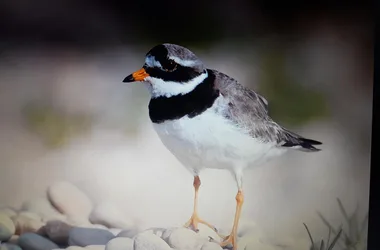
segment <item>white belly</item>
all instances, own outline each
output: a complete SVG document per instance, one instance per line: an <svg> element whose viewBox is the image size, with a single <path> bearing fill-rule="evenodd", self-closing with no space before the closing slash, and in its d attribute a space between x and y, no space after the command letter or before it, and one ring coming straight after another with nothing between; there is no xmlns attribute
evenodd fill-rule
<svg viewBox="0 0 380 250"><path fill-rule="evenodd" d="M158 124L153 124L155 130L163 143L184 166L194 174L198 174L203 168L226 169L232 171L236 168L243 168L256 166L261 163L272 157L283 153L285 150L277 147L273 144L263 143L256 139L251 137L232 124L228 120L217 114L211 108L200 115L192 118L184 117L177 120L168 121Z"/></svg>

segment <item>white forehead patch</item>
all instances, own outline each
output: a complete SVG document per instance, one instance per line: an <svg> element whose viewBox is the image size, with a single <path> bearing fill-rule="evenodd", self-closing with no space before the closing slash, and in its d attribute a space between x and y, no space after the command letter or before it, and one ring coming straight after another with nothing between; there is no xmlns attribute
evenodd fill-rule
<svg viewBox="0 0 380 250"><path fill-rule="evenodd" d="M145 78L145 81L150 82L147 86L151 93L152 97L157 97L164 96L169 97L178 95L182 95L186 94L190 92L206 79L209 73L205 72L200 75L194 78L187 82L182 83L170 81L162 81L164 80L158 78L150 77Z"/></svg>
<svg viewBox="0 0 380 250"><path fill-rule="evenodd" d="M171 56L168 58L174 61L178 64L186 67L191 67L195 65L196 63L195 61L189 60L183 60L179 58L174 56Z"/></svg>
<svg viewBox="0 0 380 250"><path fill-rule="evenodd" d="M162 66L159 61L156 60L154 56L147 56L145 60L145 64L149 67L158 67L162 69Z"/></svg>

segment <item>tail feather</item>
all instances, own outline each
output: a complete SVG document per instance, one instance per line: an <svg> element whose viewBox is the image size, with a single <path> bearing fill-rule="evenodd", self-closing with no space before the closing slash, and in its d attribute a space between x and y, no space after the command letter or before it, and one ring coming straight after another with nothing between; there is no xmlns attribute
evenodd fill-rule
<svg viewBox="0 0 380 250"><path fill-rule="evenodd" d="M315 145L320 145L323 143L322 142L311 139L304 138L296 134L289 131L287 131L288 133L288 140L286 140L284 144L280 145L283 147L287 147L296 149L307 152L314 152L322 150L313 146Z"/></svg>

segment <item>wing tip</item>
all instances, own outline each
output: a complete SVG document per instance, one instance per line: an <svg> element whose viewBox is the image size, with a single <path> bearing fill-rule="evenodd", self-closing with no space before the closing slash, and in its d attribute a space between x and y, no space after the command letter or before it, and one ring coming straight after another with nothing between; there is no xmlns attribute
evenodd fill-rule
<svg viewBox="0 0 380 250"><path fill-rule="evenodd" d="M287 142L282 145L283 147L287 147L295 149L306 152L317 152L322 150L322 149L314 147L314 145L322 145L322 142L310 139L302 138L297 138L298 140L298 142Z"/></svg>

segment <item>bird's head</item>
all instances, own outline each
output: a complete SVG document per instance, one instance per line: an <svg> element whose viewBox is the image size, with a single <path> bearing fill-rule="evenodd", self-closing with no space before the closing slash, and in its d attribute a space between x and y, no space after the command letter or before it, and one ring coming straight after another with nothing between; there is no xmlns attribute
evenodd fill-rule
<svg viewBox="0 0 380 250"><path fill-rule="evenodd" d="M207 70L203 63L199 60L195 54L188 49L178 45L172 44L161 44L154 47L146 54L145 63L141 69L131 74L124 79L123 82L129 82L142 81L148 88L153 98L163 96L167 97L186 94L192 91L195 87L206 79L208 75Z"/></svg>

